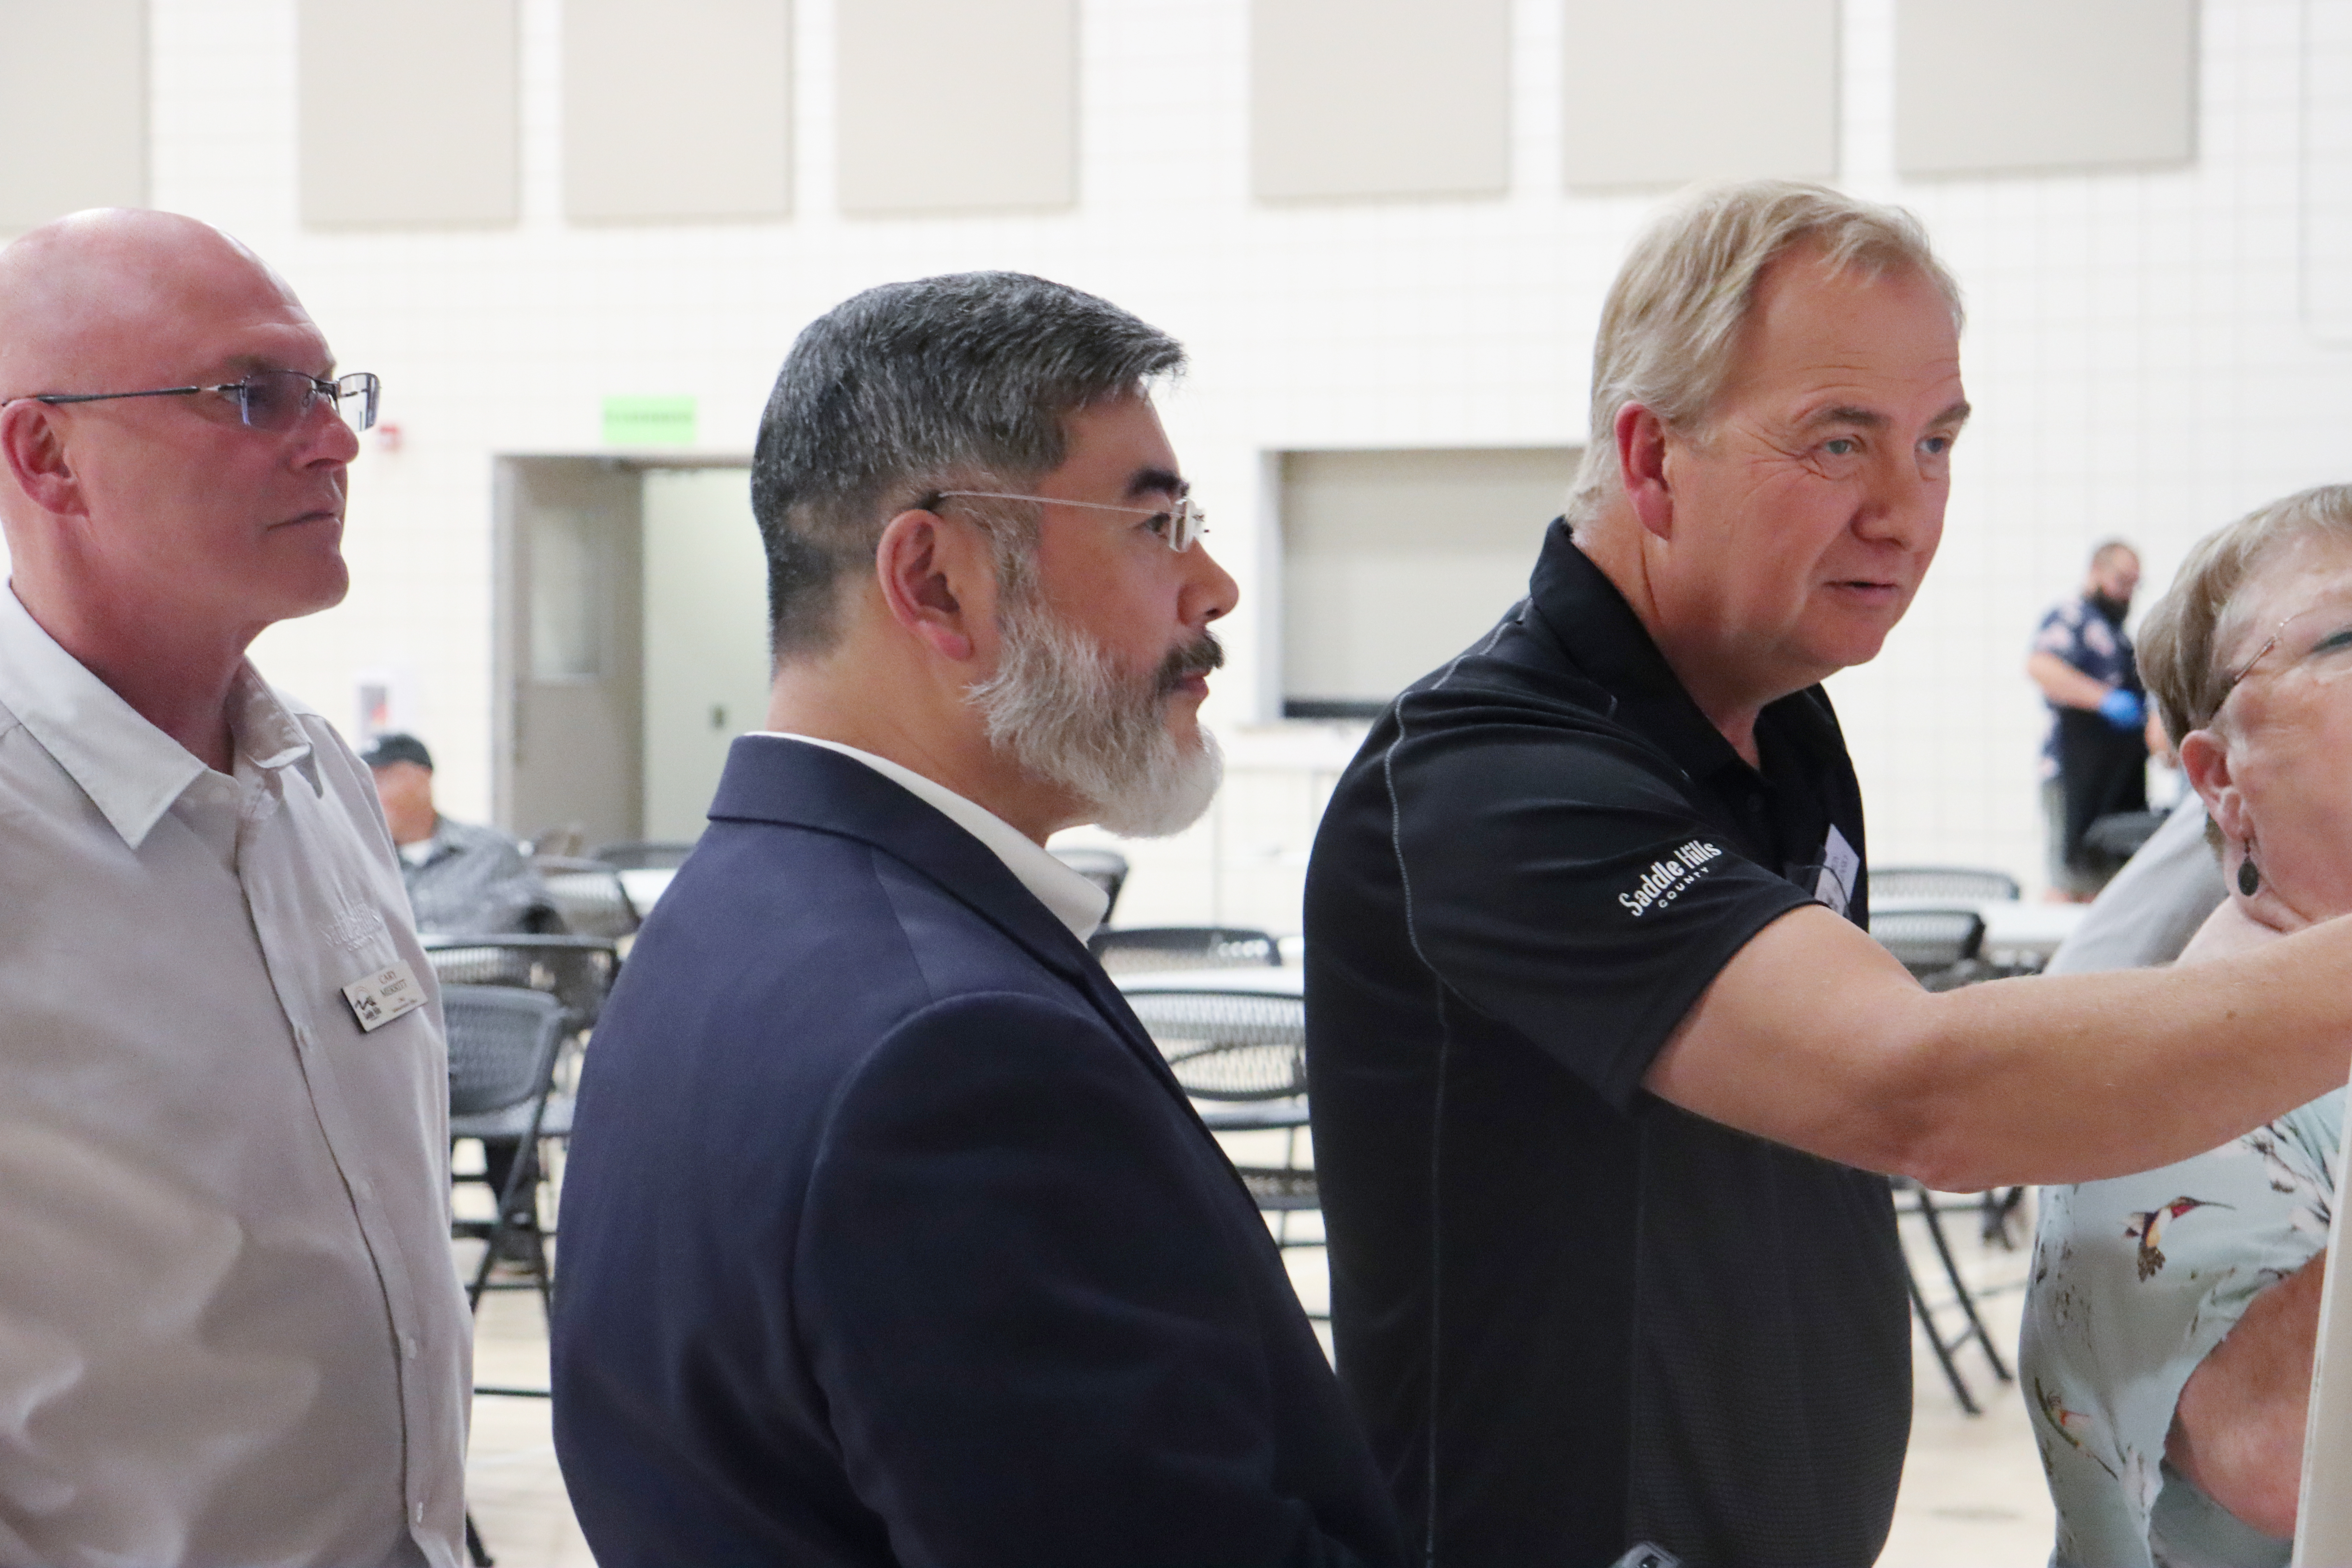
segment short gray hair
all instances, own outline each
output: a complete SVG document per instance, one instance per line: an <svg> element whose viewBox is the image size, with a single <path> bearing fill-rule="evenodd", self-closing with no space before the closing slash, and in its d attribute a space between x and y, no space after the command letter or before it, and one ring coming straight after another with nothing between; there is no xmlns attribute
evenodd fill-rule
<svg viewBox="0 0 2352 1568"><path fill-rule="evenodd" d="M1595 346L1589 441L1566 508L1571 525L1590 521L1619 479L1613 429L1619 413L1628 404L1640 403L1677 431L1699 430L1733 371L1739 332L1752 309L1759 279L1773 262L1800 245L1818 246L1829 272L1859 266L1873 279L1892 271L1916 270L1949 302L1956 325L1963 319L1959 287L1935 256L1918 220L1903 209L1860 201L1822 186L1779 181L1759 181L1702 187L1659 216L1638 238L1606 299Z"/></svg>
<svg viewBox="0 0 2352 1568"><path fill-rule="evenodd" d="M2232 672L2221 663L2224 649L2236 634L2243 614L2235 601L2245 583L2272 553L2297 538L2331 534L2352 543L2352 484L2312 488L2264 506L2205 537L2190 550L2165 596L2153 608L2142 625L2137 648L2138 668L2174 742L2211 722L2232 685Z"/></svg>
<svg viewBox="0 0 2352 1568"><path fill-rule="evenodd" d="M1142 392L1152 378L1181 371L1184 353L1172 338L1102 300L1045 279L1012 272L971 272L887 285L854 296L805 328L784 361L761 419L751 473L751 500L768 561L772 651L777 658L825 649L837 636L835 606L841 578L870 565L888 518L946 489L970 485L1024 489L1064 461L1066 416L1108 399ZM1000 573L1007 556L992 533Z"/></svg>

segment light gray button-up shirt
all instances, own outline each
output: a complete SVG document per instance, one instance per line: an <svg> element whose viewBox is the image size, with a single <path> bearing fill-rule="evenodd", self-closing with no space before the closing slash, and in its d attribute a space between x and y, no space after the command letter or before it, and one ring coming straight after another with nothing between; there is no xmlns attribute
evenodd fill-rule
<svg viewBox="0 0 2352 1568"><path fill-rule="evenodd" d="M367 773L318 715L287 703L246 666L232 692L235 776L214 773L65 652L0 584L0 1561L73 1568L103 1564L457 1564L471 1327L448 1254L446 1061L437 1000ZM363 1033L342 987L404 962L435 1002Z"/></svg>

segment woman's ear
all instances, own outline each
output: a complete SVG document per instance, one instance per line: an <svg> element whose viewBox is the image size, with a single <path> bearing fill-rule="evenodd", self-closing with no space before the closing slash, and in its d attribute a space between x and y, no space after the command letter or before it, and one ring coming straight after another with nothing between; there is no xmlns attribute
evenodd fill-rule
<svg viewBox="0 0 2352 1568"><path fill-rule="evenodd" d="M2177 751L2189 783L2203 801L2210 817L2231 843L2246 843L2252 826L2242 790L2233 782L2227 740L2210 729L2199 729L2183 737Z"/></svg>

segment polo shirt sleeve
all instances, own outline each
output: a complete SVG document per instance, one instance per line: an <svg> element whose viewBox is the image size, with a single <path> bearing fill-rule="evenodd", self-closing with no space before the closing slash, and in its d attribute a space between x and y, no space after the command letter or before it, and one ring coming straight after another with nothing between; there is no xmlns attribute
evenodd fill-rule
<svg viewBox="0 0 2352 1568"><path fill-rule="evenodd" d="M1652 1060L1717 972L1765 924L1811 900L1809 892L1747 858L1701 813L1680 770L1660 751L1608 724L1564 725L1556 712L1517 723L1493 712L1441 714L1418 731L1409 700L1386 761L1391 838L1414 951L1450 991L1535 1043L1621 1110L1632 1109Z"/></svg>

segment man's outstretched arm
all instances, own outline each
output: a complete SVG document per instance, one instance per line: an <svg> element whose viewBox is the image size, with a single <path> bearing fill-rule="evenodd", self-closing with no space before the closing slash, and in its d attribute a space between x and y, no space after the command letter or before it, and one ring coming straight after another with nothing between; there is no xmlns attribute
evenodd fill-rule
<svg viewBox="0 0 2352 1568"><path fill-rule="evenodd" d="M1727 1125L1855 1166L1906 1174L1942 1190L2087 1181L2145 1170L2200 1152L2344 1084L2352 1063L2352 920L2331 921L2237 958L2184 968L2005 980L1931 994L1862 930L1819 906L1802 906L1767 924L1717 974L1652 1064L1643 1086L1670 1102Z"/></svg>

